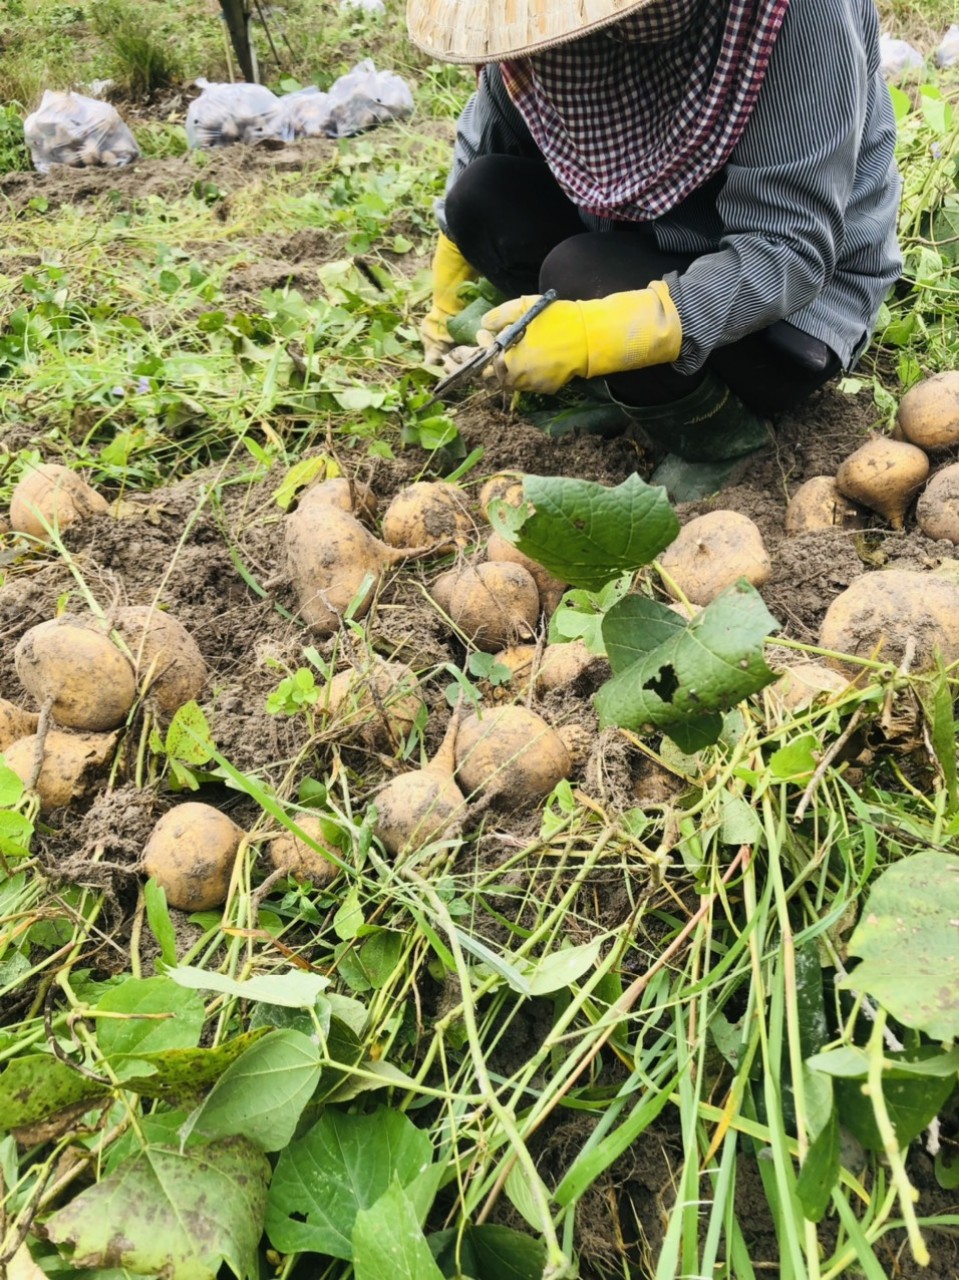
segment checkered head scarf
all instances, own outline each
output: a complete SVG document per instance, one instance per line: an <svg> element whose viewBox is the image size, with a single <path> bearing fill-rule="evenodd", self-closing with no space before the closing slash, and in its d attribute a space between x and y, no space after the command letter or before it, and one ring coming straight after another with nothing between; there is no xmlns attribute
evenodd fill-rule
<svg viewBox="0 0 959 1280"><path fill-rule="evenodd" d="M652 4L595 33L533 55L501 63L504 84L561 187L577 207L592 214L624 221L648 221L668 212L722 168L739 140L757 98L789 0L653 0Z"/></svg>

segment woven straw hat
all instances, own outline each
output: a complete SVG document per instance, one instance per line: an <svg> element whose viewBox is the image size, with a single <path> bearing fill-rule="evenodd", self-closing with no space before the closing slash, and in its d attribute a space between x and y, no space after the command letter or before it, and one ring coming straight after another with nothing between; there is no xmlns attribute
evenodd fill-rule
<svg viewBox="0 0 959 1280"><path fill-rule="evenodd" d="M407 20L409 33L414 43L439 61L466 63L485 63L521 56L558 45L613 23L630 13L647 6L653 0L407 0Z"/></svg>

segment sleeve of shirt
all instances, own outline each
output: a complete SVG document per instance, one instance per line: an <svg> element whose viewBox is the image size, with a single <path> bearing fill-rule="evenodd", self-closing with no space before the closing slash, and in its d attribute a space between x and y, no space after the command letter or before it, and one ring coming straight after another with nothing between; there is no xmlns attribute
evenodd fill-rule
<svg viewBox="0 0 959 1280"><path fill-rule="evenodd" d="M492 64L484 67L476 91L469 100L458 121L452 166L445 187L447 194L467 166L481 156L492 154L520 156L537 154L537 150L526 125L508 96L498 66ZM441 229L445 235L448 231L444 212L445 199L436 200L434 211Z"/></svg>
<svg viewBox="0 0 959 1280"><path fill-rule="evenodd" d="M852 193L867 108L869 68L861 20L851 5L833 0L791 0L752 115L724 171L725 180L716 205L724 232L717 251L700 256L683 273L666 277L683 326L683 342L676 368L685 374L698 370L710 352L809 305L831 279L843 244L844 214Z"/></svg>

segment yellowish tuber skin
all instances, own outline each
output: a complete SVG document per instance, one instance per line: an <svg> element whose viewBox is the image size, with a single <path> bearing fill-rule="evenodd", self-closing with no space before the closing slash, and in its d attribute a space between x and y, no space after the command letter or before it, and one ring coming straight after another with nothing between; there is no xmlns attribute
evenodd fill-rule
<svg viewBox="0 0 959 1280"><path fill-rule="evenodd" d="M333 881L339 873L340 867L324 854L328 853L342 860L342 852L325 837L323 818L313 814L296 814L294 820L306 839L287 831L271 840L268 846L268 854L274 869L281 871L301 883L321 887Z"/></svg>
<svg viewBox="0 0 959 1280"><path fill-rule="evenodd" d="M136 683L132 665L105 633L96 629L97 623L63 617L34 626L24 634L14 650L16 671L25 688L42 705L52 696L52 716L57 723L71 728L99 732L117 727L125 720L136 698Z"/></svg>
<svg viewBox="0 0 959 1280"><path fill-rule="evenodd" d="M959 659L959 583L946 576L923 571L890 569L865 573L858 578L830 604L822 623L819 641L821 647L838 653L870 658L898 666L903 663L908 645L912 651L908 669L916 673L934 669L937 649L947 666ZM838 669L856 673L862 669L856 664L844 662L841 656L829 662Z"/></svg>
<svg viewBox="0 0 959 1280"><path fill-rule="evenodd" d="M536 561L525 554L498 533L494 532L489 537L486 547L486 560L503 563L508 562L519 564L528 571L536 583L538 589L542 609L548 615L555 611L566 589L566 584L552 574Z"/></svg>
<svg viewBox="0 0 959 1280"><path fill-rule="evenodd" d="M39 795L41 813L64 807L87 793L93 785L97 774L106 765L116 744L116 734L70 733L51 728L43 735L42 762L38 775L36 769L40 738L35 734L18 740L5 749L4 757L9 768L27 785L32 785Z"/></svg>
<svg viewBox="0 0 959 1280"><path fill-rule="evenodd" d="M519 506L523 500L523 478L520 472L504 472L492 476L484 482L479 495L480 506L485 516L489 520L489 508L493 501L500 500L511 506Z"/></svg>
<svg viewBox="0 0 959 1280"><path fill-rule="evenodd" d="M46 540L50 535L51 528L62 531L74 522L108 512L108 502L90 486L75 472L59 464L42 464L26 471L16 486L11 497L10 524L13 530Z"/></svg>
<svg viewBox="0 0 959 1280"><path fill-rule="evenodd" d="M169 905L184 911L208 910L221 906L226 900L234 862L244 833L229 817L217 809L201 802L187 802L170 809L156 824L144 850L142 864L143 874L154 879L164 889Z"/></svg>
<svg viewBox="0 0 959 1280"><path fill-rule="evenodd" d="M895 529L902 529L906 512L912 500L927 478L929 471L929 460L925 453L914 445L881 437L874 437L843 461L836 473L836 487L846 497L878 513Z"/></svg>
<svg viewBox="0 0 959 1280"><path fill-rule="evenodd" d="M384 747L392 749L411 732L424 705L415 674L403 663L386 661L376 656L358 668L351 668L336 674L326 687L317 706L318 711L336 722L338 728L355 733L363 743L372 748Z"/></svg>
<svg viewBox="0 0 959 1280"><path fill-rule="evenodd" d="M953 463L935 473L920 495L917 506L917 521L923 534L929 538L959 543L959 463Z"/></svg>
<svg viewBox="0 0 959 1280"><path fill-rule="evenodd" d="M867 513L840 493L836 486L835 478L830 476L816 476L802 484L789 501L785 516L785 531L787 536L828 529L857 529L865 527L867 520Z"/></svg>
<svg viewBox="0 0 959 1280"><path fill-rule="evenodd" d="M900 402L897 420L897 427L904 440L929 452L947 449L959 443L959 370L949 370L922 380L907 391Z"/></svg>
<svg viewBox="0 0 959 1280"><path fill-rule="evenodd" d="M663 569L692 604L705 605L742 577L757 588L767 582L771 574L771 564L758 527L748 517L733 511L718 510L695 518L683 527L678 536L660 558ZM672 596L678 595L667 580L667 589Z"/></svg>
<svg viewBox="0 0 959 1280"><path fill-rule="evenodd" d="M805 710L825 695L842 693L848 686L848 680L834 669L817 663L802 662L782 667L779 677L766 692L773 702L787 712L794 713Z"/></svg>
<svg viewBox="0 0 959 1280"><path fill-rule="evenodd" d="M533 578L520 564L486 561L463 569L458 573L449 593L447 612L454 623L468 641L481 650L493 652L533 634L540 614L539 593Z"/></svg>
<svg viewBox="0 0 959 1280"><path fill-rule="evenodd" d="M388 568L409 556L423 554L424 548L390 548L366 530L356 517L334 505L316 502L302 504L284 521L288 570L299 597L301 617L320 636L330 635L340 627L344 612L360 593L369 574L370 581L356 607L354 617L363 617L368 610L382 576Z"/></svg>
<svg viewBox="0 0 959 1280"><path fill-rule="evenodd" d="M474 713L464 718L457 733L456 746L457 781L466 796L483 793L504 807L518 809L534 804L545 796L571 771L572 763L567 747L561 738L541 716L521 706L510 705L487 710L480 716Z"/></svg>
<svg viewBox="0 0 959 1280"><path fill-rule="evenodd" d="M455 779L455 745L458 732L458 716L454 714L441 745L430 762L421 769L401 774L386 784L377 794L375 801L377 816L374 830L388 852L395 857L415 852L432 843L456 838L461 834L466 805L465 799Z"/></svg>
<svg viewBox="0 0 959 1280"><path fill-rule="evenodd" d="M396 494L383 516L382 527L383 540L392 547L429 546L437 550L452 550L467 546L475 537L475 527L463 491L453 484L441 481L421 481L408 486Z"/></svg>
<svg viewBox="0 0 959 1280"><path fill-rule="evenodd" d="M511 671L511 684L518 688L526 687L532 679L534 693L541 695L570 686L602 659L590 652L581 638L564 643L553 643L541 649L535 645L512 645L494 655L497 662Z"/></svg>
<svg viewBox="0 0 959 1280"><path fill-rule="evenodd" d="M39 719L37 714L26 711L10 701L0 698L0 751L5 751L11 744L36 732Z"/></svg>
<svg viewBox="0 0 959 1280"><path fill-rule="evenodd" d="M181 705L199 697L207 679L206 664L193 637L175 617L151 606L127 606L118 610L115 616L115 628L126 644L135 662L138 684L151 697L163 715L172 716Z"/></svg>
<svg viewBox="0 0 959 1280"><path fill-rule="evenodd" d="M298 495L297 508L305 506L317 509L327 506L333 506L345 512L355 515L365 523L371 523L377 513L378 502L375 495L367 484L344 477L335 477L314 484Z"/></svg>

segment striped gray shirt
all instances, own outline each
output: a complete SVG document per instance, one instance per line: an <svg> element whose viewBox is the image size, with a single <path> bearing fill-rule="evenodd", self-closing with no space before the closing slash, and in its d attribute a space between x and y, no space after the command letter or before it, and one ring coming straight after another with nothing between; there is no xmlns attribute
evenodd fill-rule
<svg viewBox="0 0 959 1280"><path fill-rule="evenodd" d="M698 370L710 351L783 318L832 347L847 368L854 364L869 338L881 303L902 268L896 234L900 184L894 161L895 125L890 96L880 68L878 18L872 0L791 0L752 115L724 170L652 224L658 245L665 251L698 255L686 270L665 276L681 320L684 338L676 368L685 375ZM537 150L524 122L506 94L498 68L489 65L460 118L449 187L472 160L483 154L536 155ZM584 213L584 228L603 231L612 224Z"/></svg>

